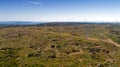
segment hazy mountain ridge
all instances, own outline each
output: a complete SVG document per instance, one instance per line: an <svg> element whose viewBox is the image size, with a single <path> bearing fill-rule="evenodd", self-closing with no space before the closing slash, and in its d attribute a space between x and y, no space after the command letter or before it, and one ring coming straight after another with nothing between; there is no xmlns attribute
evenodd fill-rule
<svg viewBox="0 0 120 67"><path fill-rule="evenodd" d="M33 25L44 26L46 24L48 26L55 26L53 25L59 26L64 25L62 26L67 25L73 25L86 24L118 24L120 23L108 22L41 22L27 21L0 21L0 26L15 26L13 25L17 26L28 25Z"/></svg>

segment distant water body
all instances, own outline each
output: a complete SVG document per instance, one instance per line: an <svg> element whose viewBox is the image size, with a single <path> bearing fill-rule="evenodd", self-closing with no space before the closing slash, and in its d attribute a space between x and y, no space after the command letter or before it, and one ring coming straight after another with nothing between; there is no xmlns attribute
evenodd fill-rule
<svg viewBox="0 0 120 67"><path fill-rule="evenodd" d="M41 24L41 22L25 22L13 21L7 21L9 22L5 21L7 22L0 22L0 26L4 26L17 25L34 25Z"/></svg>

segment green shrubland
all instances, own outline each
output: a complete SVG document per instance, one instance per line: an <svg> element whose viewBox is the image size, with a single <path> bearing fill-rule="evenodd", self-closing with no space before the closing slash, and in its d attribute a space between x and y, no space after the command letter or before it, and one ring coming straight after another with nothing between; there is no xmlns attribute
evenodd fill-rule
<svg viewBox="0 0 120 67"><path fill-rule="evenodd" d="M46 28L43 26L36 26L16 27L11 27L1 28L0 31L0 67L119 67L120 65L120 61L119 63L120 57L120 47L115 45L115 44L108 41L107 43L107 40L108 38L114 41L115 43L120 44L120 27L119 25L111 24L103 24L105 25L99 24L81 24L76 26L74 25L64 26L60 27L62 26L53 27L55 26L47 26ZM86 26L89 26L88 34L86 34ZM101 34L102 32L102 36Z"/></svg>

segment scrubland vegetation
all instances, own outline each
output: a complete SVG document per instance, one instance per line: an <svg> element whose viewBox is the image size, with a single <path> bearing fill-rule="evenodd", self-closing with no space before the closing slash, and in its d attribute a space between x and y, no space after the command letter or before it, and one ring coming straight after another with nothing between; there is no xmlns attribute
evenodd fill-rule
<svg viewBox="0 0 120 67"><path fill-rule="evenodd" d="M0 67L119 67L120 65L120 40L120 24L69 24L71 25L64 24L60 25L56 24L54 25L56 26L48 24L45 28L44 24L42 25L35 26L13 27L1 27L0 30Z"/></svg>

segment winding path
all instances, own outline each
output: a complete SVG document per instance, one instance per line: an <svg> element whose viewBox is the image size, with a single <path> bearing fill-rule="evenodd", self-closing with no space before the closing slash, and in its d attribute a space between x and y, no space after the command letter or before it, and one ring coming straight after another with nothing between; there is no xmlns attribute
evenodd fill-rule
<svg viewBox="0 0 120 67"><path fill-rule="evenodd" d="M106 36L102 33L99 34L106 38L107 39L102 41L107 42L108 42L116 46L120 47L120 44L119 44L115 42L111 39Z"/></svg>
<svg viewBox="0 0 120 67"><path fill-rule="evenodd" d="M99 39L89 38L89 40L100 41L101 41L105 42L110 43L118 47L120 47L120 44L119 44L115 42L111 39L106 36L102 33L99 34L105 38L107 39L103 40Z"/></svg>

